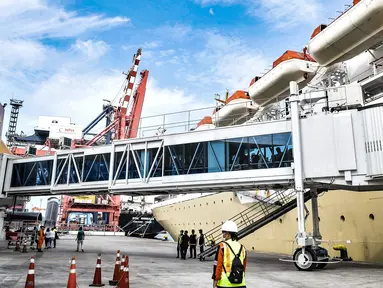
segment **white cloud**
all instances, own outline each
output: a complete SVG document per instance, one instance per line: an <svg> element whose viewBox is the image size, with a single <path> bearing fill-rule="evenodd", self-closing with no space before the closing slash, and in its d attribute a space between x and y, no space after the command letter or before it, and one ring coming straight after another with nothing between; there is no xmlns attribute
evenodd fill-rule
<svg viewBox="0 0 383 288"><path fill-rule="evenodd" d="M209 10L209 14L213 16L214 16L215 13L214 12L213 8L210 8Z"/></svg>
<svg viewBox="0 0 383 288"><path fill-rule="evenodd" d="M142 113L143 118L141 125L142 130L140 136L149 136L154 135L159 127L163 127L164 120L165 122L166 134L178 132L183 132L187 131L191 128L195 128L196 124L205 116L211 114L211 108L198 110L212 105L212 103L207 103L201 100L198 94L187 94L184 89L174 88L164 88L159 86L159 82L153 77L149 79L147 87L145 100ZM186 112L181 112L169 115L168 113L183 111L193 110L195 109L199 109L190 113ZM164 118L161 114L167 114Z"/></svg>
<svg viewBox="0 0 383 288"><path fill-rule="evenodd" d="M14 68L23 69L27 68L32 69L37 69L41 68L45 60L48 49L41 44L40 43L28 40L21 39L1 40L0 38L0 44L2 51L0 54L0 67L10 69Z"/></svg>
<svg viewBox="0 0 383 288"><path fill-rule="evenodd" d="M72 121L78 124L85 125L95 118L101 111L103 98L112 100L123 83L124 77L120 71L91 71L90 67L79 67L79 64L70 63L46 80L41 83L25 101L25 108L28 107L28 111L23 111L23 114L28 114L32 117L36 118L40 115L47 115L68 116L72 118ZM20 130L24 123L20 122Z"/></svg>
<svg viewBox="0 0 383 288"><path fill-rule="evenodd" d="M161 57L167 57L174 54L176 51L173 49L169 49L167 50L163 50L159 51Z"/></svg>
<svg viewBox="0 0 383 288"><path fill-rule="evenodd" d="M215 83L219 84L222 90L226 88L233 92L234 90L247 89L250 82L253 77L265 69L269 65L270 61L264 54L239 38L224 36L215 32L209 32L205 34L206 42L204 50L196 55L197 63L204 64L204 68L211 67L205 71L192 71L195 73L187 75L187 80L190 81L203 84Z"/></svg>
<svg viewBox="0 0 383 288"><path fill-rule="evenodd" d="M116 82L114 76L122 82L120 71L116 72L104 71L98 67L92 67L92 61L83 62L84 56L90 60L95 60L107 52L108 46L105 42L92 40L84 41L77 40L70 50L60 50L46 44L40 40L47 38L53 39L66 37L75 38L84 32L105 30L129 22L129 18L121 17L108 17L96 14L83 16L71 11L49 4L43 0L1 0L0 5L0 44L2 48L0 55L0 90L5 97L0 100L5 103L8 98L24 99L24 106L20 112L20 120L18 124L18 132L22 130L27 133L31 133L39 115L48 114L71 116L81 115L77 121L85 123L101 110L102 103L96 99L99 95L100 99L112 91ZM7 128L10 109L8 105L6 110L4 134Z"/></svg>
<svg viewBox="0 0 383 288"><path fill-rule="evenodd" d="M8 0L0 4L0 34L4 37L33 37L37 38L60 37L74 37L88 30L95 29L109 29L116 26L130 22L130 19L125 17L106 17L102 15L94 15L80 16L75 12L69 12L59 7L46 5L44 1L40 0L25 1L12 1Z"/></svg>
<svg viewBox="0 0 383 288"><path fill-rule="evenodd" d="M151 42L146 42L142 45L139 45L144 49L151 49L156 48L160 46L161 46L161 42L159 41L153 41Z"/></svg>
<svg viewBox="0 0 383 288"><path fill-rule="evenodd" d="M102 56L108 51L109 47L104 41L97 41L89 40L85 41L77 40L73 47L76 51L77 50L83 54L89 59L92 60L100 58Z"/></svg>
<svg viewBox="0 0 383 288"><path fill-rule="evenodd" d="M193 29L190 26L181 24L177 24L171 25L167 24L156 28L152 30L150 30L156 34L157 34L163 38L168 38L174 40L181 40L189 36L192 36Z"/></svg>

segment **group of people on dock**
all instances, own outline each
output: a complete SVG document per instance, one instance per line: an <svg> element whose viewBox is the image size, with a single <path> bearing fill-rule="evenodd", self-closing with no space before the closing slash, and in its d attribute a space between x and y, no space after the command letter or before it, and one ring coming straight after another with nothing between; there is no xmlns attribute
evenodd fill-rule
<svg viewBox="0 0 383 288"><path fill-rule="evenodd" d="M196 258L196 249L198 244L201 254L204 250L204 246L205 242L203 233L202 229L199 230L199 234L198 237L195 233L195 230L193 229L190 236L189 237L188 232L186 229L185 231L181 230L177 240L177 259L178 257L179 259L181 255L181 260L186 260L186 257L189 246L190 248L190 257L188 258Z"/></svg>

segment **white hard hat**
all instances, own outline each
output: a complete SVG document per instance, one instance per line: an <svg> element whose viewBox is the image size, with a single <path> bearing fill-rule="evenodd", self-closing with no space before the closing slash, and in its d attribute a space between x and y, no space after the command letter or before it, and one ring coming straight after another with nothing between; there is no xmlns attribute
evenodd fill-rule
<svg viewBox="0 0 383 288"><path fill-rule="evenodd" d="M237 233L238 231L238 229L236 223L232 221L226 221L222 226L222 231L231 232Z"/></svg>

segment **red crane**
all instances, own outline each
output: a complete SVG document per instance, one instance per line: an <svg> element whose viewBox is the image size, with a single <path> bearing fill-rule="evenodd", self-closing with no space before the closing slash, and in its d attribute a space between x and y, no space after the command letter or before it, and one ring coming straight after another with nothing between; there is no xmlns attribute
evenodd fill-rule
<svg viewBox="0 0 383 288"><path fill-rule="evenodd" d="M77 147L85 147L94 145L108 133L112 131L114 132L113 139L119 139L135 138L137 135L145 96L146 88L149 72L148 70L143 70L140 74L141 78L136 90L132 97L132 95L135 81L137 77L137 72L141 57L142 50L140 47L134 56L132 65L128 73L126 73L126 84L123 90L124 94L119 101L119 106L115 108L115 111L113 121L102 131L84 144L84 145L72 144L72 148Z"/></svg>

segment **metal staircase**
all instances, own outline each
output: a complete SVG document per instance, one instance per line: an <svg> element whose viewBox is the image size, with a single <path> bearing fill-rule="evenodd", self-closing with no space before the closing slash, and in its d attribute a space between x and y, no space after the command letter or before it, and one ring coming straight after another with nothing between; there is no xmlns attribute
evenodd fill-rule
<svg viewBox="0 0 383 288"><path fill-rule="evenodd" d="M291 190L274 192L271 196L263 199L257 198L258 202L251 206L245 210L229 219L235 222L238 227L238 238L241 239L245 237L259 229L297 207L296 193L293 189ZM220 225L205 233L205 245L211 246L208 249L198 255L200 259L214 255L217 247L222 241L221 225ZM310 191L304 192L304 201L306 202L312 198Z"/></svg>

